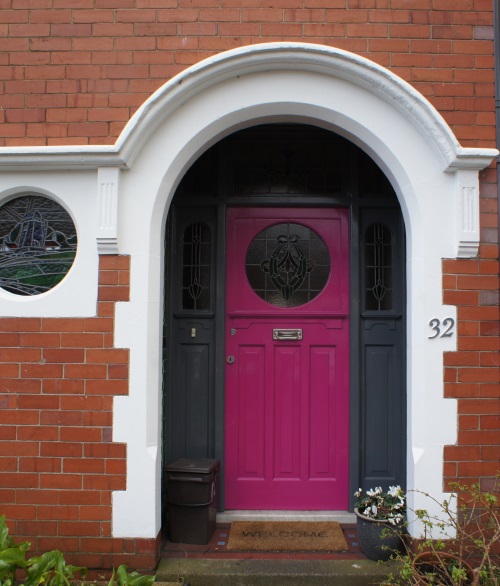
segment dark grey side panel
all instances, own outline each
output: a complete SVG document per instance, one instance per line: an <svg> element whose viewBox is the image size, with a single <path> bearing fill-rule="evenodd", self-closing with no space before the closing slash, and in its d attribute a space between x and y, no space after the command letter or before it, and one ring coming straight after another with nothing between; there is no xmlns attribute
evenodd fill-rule
<svg viewBox="0 0 500 586"><path fill-rule="evenodd" d="M168 299L166 314L168 316L165 325L167 346L165 367L167 383L165 387L164 460L166 464L179 458L213 458L215 449L214 424L215 396L215 309L216 298L215 291L216 223L215 208L181 208L173 207L167 252L170 258L170 269L175 276L168 283L166 288ZM197 220L209 224L212 241L211 245L212 269L214 273L212 277L210 306L202 310L183 310L181 288L183 265L183 239L185 228Z"/></svg>
<svg viewBox="0 0 500 586"><path fill-rule="evenodd" d="M359 340L360 374L360 395L359 416L360 420L359 453L359 486L365 489L377 486L406 485L406 375L404 350L405 344L405 319L404 232L400 210L366 208L361 210L360 235L360 291L361 303ZM380 311L367 310L364 301L367 287L365 265L366 260L364 236L368 227L374 223L381 223L391 232L392 244L391 271L386 276L387 283L392 289L392 306Z"/></svg>

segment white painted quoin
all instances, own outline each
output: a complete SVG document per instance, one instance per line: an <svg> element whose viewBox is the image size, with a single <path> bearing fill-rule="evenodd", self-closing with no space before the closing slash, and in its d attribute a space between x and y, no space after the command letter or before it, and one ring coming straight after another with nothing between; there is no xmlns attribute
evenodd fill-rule
<svg viewBox="0 0 500 586"><path fill-rule="evenodd" d="M56 288L36 297L18 297L0 290L0 314L4 316L76 317L91 316L96 312L98 254L131 255L131 301L116 304L115 346L130 348L130 373L129 396L114 398L113 440L127 443L127 490L113 494L113 537L156 537L161 527L161 433L162 385L161 344L163 316L164 229L171 199L184 173L205 150L224 137L240 129L263 123L282 122L307 123L334 131L352 141L372 157L392 183L401 204L407 234L407 384L408 392L407 485L443 498L443 446L456 442L456 400L443 398L443 351L455 350L456 336L431 338L430 319L456 318L455 307L442 305L442 258L476 257L479 240L479 171L489 165L498 152L494 149L462 148L441 116L422 95L390 71L362 57L330 47L297 43L271 43L241 48L212 57L182 72L153 94L136 113L113 146L54 147L10 147L0 149L0 205L14 196L29 192L48 195L63 205L74 219L78 235L78 252L72 270ZM131 516L129 510L142 512Z"/></svg>

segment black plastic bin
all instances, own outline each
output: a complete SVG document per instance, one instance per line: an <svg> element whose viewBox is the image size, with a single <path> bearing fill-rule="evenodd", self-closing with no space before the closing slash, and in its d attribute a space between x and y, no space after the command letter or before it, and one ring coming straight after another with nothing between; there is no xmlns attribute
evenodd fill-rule
<svg viewBox="0 0 500 586"><path fill-rule="evenodd" d="M209 459L179 459L166 466L165 475L169 520L169 534L171 542L195 544L207 544L214 533L216 516L216 492L217 476L220 466L219 460Z"/></svg>

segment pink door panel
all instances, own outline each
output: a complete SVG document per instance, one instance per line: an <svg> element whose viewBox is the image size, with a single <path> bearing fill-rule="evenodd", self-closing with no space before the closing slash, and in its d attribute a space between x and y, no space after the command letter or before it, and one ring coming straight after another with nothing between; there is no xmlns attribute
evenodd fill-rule
<svg viewBox="0 0 500 586"><path fill-rule="evenodd" d="M348 327L347 313L348 301L347 213L344 209L324 210L245 209L239 208L228 211L228 267L226 355L235 359L226 364L226 452L225 457L226 509L273 509L314 510L347 508L349 384ZM248 247L255 236L267 227L283 223L301 224L315 231L328 246L331 264L331 274L322 292L309 302L296 307L275 307L257 295L251 287L245 271L245 261ZM286 340L275 339L274 330L284 333ZM299 330L302 338L292 339Z"/></svg>

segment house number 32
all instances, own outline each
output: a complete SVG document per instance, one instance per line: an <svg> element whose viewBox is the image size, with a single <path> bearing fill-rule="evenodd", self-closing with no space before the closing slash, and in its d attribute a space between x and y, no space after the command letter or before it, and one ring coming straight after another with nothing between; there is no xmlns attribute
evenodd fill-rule
<svg viewBox="0 0 500 586"><path fill-rule="evenodd" d="M450 317L443 319L442 325L438 318L434 318L429 321L429 326L433 331L432 335L428 336L429 339L441 338L445 338L452 337L454 333L455 320Z"/></svg>

